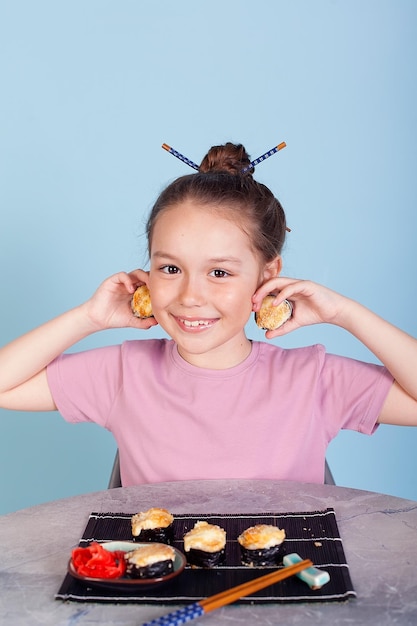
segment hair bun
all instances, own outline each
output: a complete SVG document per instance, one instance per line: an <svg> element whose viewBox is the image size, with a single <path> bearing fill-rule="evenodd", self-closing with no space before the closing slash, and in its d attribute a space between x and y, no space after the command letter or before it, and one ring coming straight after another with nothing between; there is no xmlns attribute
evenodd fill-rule
<svg viewBox="0 0 417 626"><path fill-rule="evenodd" d="M238 175L242 173L243 168L250 164L250 158L242 144L234 144L228 141L226 144L212 147L203 159L199 168L200 172L206 173L211 171L226 172L231 174ZM252 169L250 173L254 172Z"/></svg>

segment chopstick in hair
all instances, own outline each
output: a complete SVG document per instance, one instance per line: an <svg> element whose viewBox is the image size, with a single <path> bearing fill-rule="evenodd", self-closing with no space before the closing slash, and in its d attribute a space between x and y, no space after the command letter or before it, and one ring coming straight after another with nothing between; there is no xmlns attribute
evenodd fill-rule
<svg viewBox="0 0 417 626"><path fill-rule="evenodd" d="M250 164L244 168L243 168L241 173L243 174L252 169L257 165L277 152L286 147L286 143L285 142L281 142L281 143L262 155L254 160L250 162Z"/></svg>
<svg viewBox="0 0 417 626"><path fill-rule="evenodd" d="M199 171L199 167L198 165L176 150L168 145L169 144L164 143L163 145L162 143L162 148L164 149L180 160L182 161L194 169L198 171Z"/></svg>

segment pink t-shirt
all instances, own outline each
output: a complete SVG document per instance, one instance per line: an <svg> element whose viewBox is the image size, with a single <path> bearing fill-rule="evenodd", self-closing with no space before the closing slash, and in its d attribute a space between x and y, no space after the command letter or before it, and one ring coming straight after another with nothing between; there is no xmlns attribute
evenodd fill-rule
<svg viewBox="0 0 417 626"><path fill-rule="evenodd" d="M384 367L328 354L321 345L292 349L284 349L265 342L253 342L250 356L237 366L226 370L211 370L194 367L180 357L175 343L170 340L156 339L134 341L84 352L60 355L48 368L48 380L55 403L63 417L70 422L94 421L113 433L120 451L122 485L180 480L228 478L281 479L323 483L324 462L327 445L340 429L352 429L369 435L375 430L377 419L392 382L392 377Z"/></svg>

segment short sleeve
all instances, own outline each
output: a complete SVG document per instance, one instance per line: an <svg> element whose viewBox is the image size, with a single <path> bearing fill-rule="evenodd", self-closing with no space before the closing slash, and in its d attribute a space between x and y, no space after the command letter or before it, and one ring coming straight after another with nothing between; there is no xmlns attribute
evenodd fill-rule
<svg viewBox="0 0 417 626"><path fill-rule="evenodd" d="M65 419L70 422L80 422L91 421L107 428L107 420L119 391L122 383L121 346L117 345L81 352L64 354L55 359L47 368L47 378L51 393L58 410Z"/></svg>

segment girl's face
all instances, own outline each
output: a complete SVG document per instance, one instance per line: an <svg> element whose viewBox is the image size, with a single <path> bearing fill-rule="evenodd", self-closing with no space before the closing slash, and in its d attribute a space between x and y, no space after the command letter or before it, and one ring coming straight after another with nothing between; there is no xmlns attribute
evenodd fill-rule
<svg viewBox="0 0 417 626"><path fill-rule="evenodd" d="M222 369L234 366L246 358L250 352L250 343L244 332L244 327L252 311L252 295L265 278L263 265L251 248L248 236L233 220L222 217L222 213L215 207L200 205L190 200L168 209L157 218L152 235L149 281L153 312L157 321L177 344L180 355L192 365L213 369Z"/></svg>

